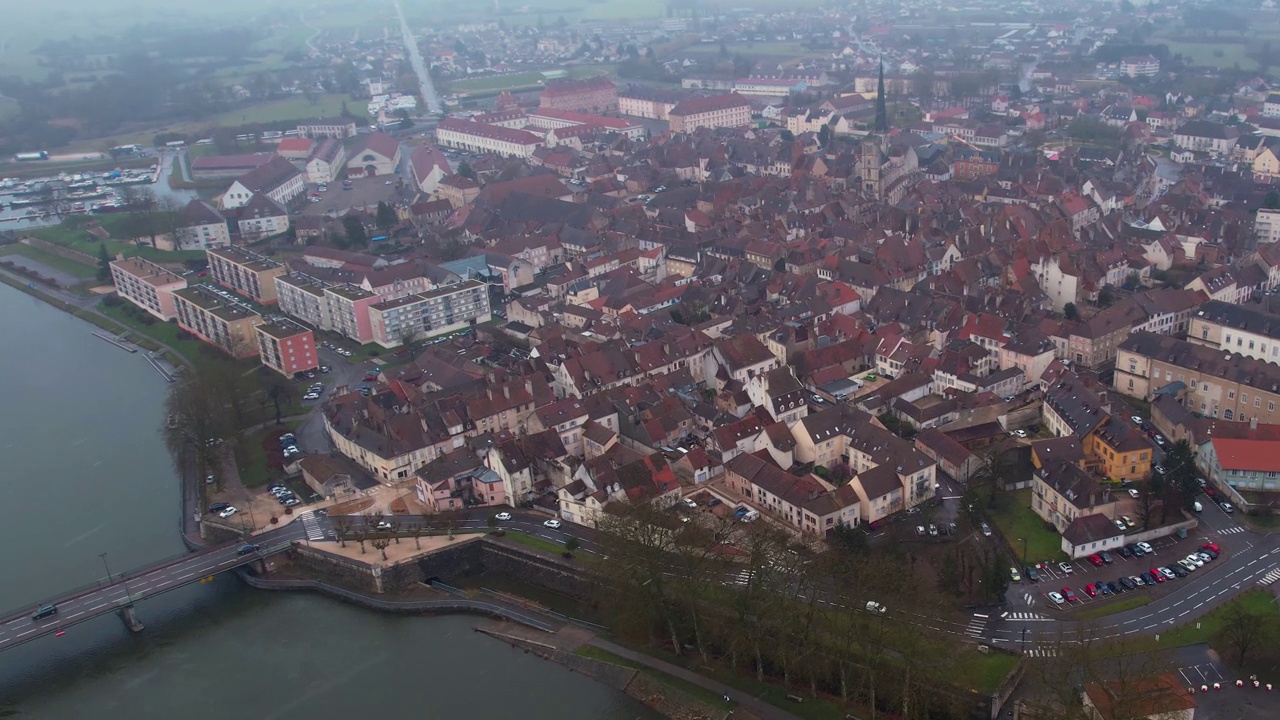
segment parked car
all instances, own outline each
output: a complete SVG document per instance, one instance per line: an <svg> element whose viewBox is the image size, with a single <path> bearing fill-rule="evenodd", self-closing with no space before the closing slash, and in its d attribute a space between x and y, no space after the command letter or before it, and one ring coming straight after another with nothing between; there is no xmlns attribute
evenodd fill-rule
<svg viewBox="0 0 1280 720"><path fill-rule="evenodd" d="M706 505L709 507L713 507L721 504L721 499L713 497L707 501Z"/></svg>
<svg viewBox="0 0 1280 720"><path fill-rule="evenodd" d="M1154 554L1154 549L1150 544L1146 542L1140 542L1136 544L1136 547L1146 554Z"/></svg>
<svg viewBox="0 0 1280 720"><path fill-rule="evenodd" d="M1203 566L1206 562L1201 557L1194 553L1185 557L1185 561L1193 565L1198 568Z"/></svg>
<svg viewBox="0 0 1280 720"><path fill-rule="evenodd" d="M1063 573L1069 575L1074 573L1074 567L1070 563L1064 562L1060 562L1058 566L1059 570Z"/></svg>
<svg viewBox="0 0 1280 720"><path fill-rule="evenodd" d="M980 529L983 535L983 536L990 537L992 533L990 526L987 523L983 522L980 525Z"/></svg>
<svg viewBox="0 0 1280 720"><path fill-rule="evenodd" d="M1128 528L1121 520L1115 519L1113 522L1117 528L1123 532L1127 532Z"/></svg>
<svg viewBox="0 0 1280 720"><path fill-rule="evenodd" d="M1118 554L1123 558L1127 559L1133 557L1133 552L1130 546L1126 545L1117 549Z"/></svg>
<svg viewBox="0 0 1280 720"><path fill-rule="evenodd" d="M1051 591L1046 594L1050 601L1058 605L1062 605L1065 603L1065 599L1062 595L1056 592Z"/></svg>
<svg viewBox="0 0 1280 720"><path fill-rule="evenodd" d="M1087 557L1087 560L1096 567L1101 567L1104 563L1102 559L1099 555L1095 553Z"/></svg>
<svg viewBox="0 0 1280 720"><path fill-rule="evenodd" d="M222 511L231 506L229 503L223 502L218 502L208 505L208 513L217 513Z"/></svg>
<svg viewBox="0 0 1280 720"><path fill-rule="evenodd" d="M866 604L865 609L869 612L882 615L887 612L887 608L883 605L875 601L868 601Z"/></svg>
<svg viewBox="0 0 1280 720"><path fill-rule="evenodd" d="M239 511L233 506L229 506L218 512L218 517L225 519L234 515Z"/></svg>
<svg viewBox="0 0 1280 720"><path fill-rule="evenodd" d="M1021 575L1016 567L1010 567L1010 576L1011 582L1021 582Z"/></svg>
<svg viewBox="0 0 1280 720"><path fill-rule="evenodd" d="M1176 575L1177 568L1181 568L1189 573L1195 571L1199 565L1185 558L1177 561L1176 565L1170 566L1174 571Z"/></svg>
<svg viewBox="0 0 1280 720"><path fill-rule="evenodd" d="M1209 542L1202 545L1200 549L1216 554L1220 553L1221 549L1219 545L1213 542Z"/></svg>
<svg viewBox="0 0 1280 720"><path fill-rule="evenodd" d="M687 497L683 499L683 503L686 507L693 508L697 508L697 502L692 498Z"/></svg>
<svg viewBox="0 0 1280 720"><path fill-rule="evenodd" d="M1136 522L1130 517L1126 515L1122 515L1120 519L1123 522L1127 529L1132 529L1136 527Z"/></svg>
<svg viewBox="0 0 1280 720"><path fill-rule="evenodd" d="M1131 498L1135 499L1139 499L1141 496L1138 490L1133 488L1129 488L1127 492Z"/></svg>
<svg viewBox="0 0 1280 720"><path fill-rule="evenodd" d="M1132 590L1136 588L1137 584L1131 578L1127 577L1122 577L1117 581L1120 586L1125 590Z"/></svg>
<svg viewBox="0 0 1280 720"><path fill-rule="evenodd" d="M390 530L392 527L390 522L384 520L376 523L376 529L381 530Z"/></svg>
<svg viewBox="0 0 1280 720"><path fill-rule="evenodd" d="M1135 415L1130 418L1133 423L1138 425L1142 425L1144 420L1139 416Z"/></svg>
<svg viewBox="0 0 1280 720"><path fill-rule="evenodd" d="M1077 602L1079 601L1077 597L1071 589L1065 587L1060 590L1063 597L1069 602Z"/></svg>
<svg viewBox="0 0 1280 720"><path fill-rule="evenodd" d="M1153 568L1148 572L1154 580L1156 584L1160 584L1167 581L1166 577L1160 568Z"/></svg>
<svg viewBox="0 0 1280 720"><path fill-rule="evenodd" d="M1085 585L1083 590L1087 596L1091 597L1097 597L1098 593L1098 589L1096 585L1092 583Z"/></svg>
<svg viewBox="0 0 1280 720"><path fill-rule="evenodd" d="M1039 573L1034 567L1025 567L1025 574L1028 580L1034 583L1039 582L1040 578Z"/></svg>
<svg viewBox="0 0 1280 720"><path fill-rule="evenodd" d="M1144 572L1139 576L1141 579L1143 584L1148 586L1153 585L1157 583L1153 576L1150 572Z"/></svg>
<svg viewBox="0 0 1280 720"><path fill-rule="evenodd" d="M1114 560L1110 553L1106 551L1103 551L1098 554L1104 563L1105 564L1113 564Z"/></svg>
<svg viewBox="0 0 1280 720"><path fill-rule="evenodd" d="M304 401L318 400L320 396L318 392L311 391L302 396Z"/></svg>
<svg viewBox="0 0 1280 720"><path fill-rule="evenodd" d="M1227 514L1231 514L1235 511L1233 506L1230 502L1224 501L1220 503L1221 510Z"/></svg>

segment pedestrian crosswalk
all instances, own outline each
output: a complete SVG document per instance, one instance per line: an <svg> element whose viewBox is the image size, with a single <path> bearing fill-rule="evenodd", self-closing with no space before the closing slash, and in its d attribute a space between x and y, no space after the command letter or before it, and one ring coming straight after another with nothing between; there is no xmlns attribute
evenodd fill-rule
<svg viewBox="0 0 1280 720"><path fill-rule="evenodd" d="M1024 593L1024 600L1027 606L1034 606L1036 598L1033 594L1029 593Z"/></svg>
<svg viewBox="0 0 1280 720"><path fill-rule="evenodd" d="M1259 586L1266 586L1280 580L1280 568L1275 568L1269 572L1258 581Z"/></svg>
<svg viewBox="0 0 1280 720"><path fill-rule="evenodd" d="M1226 535L1233 534L1241 533L1245 532L1245 528L1238 526L1234 527L1218 530L1218 534Z"/></svg>
<svg viewBox="0 0 1280 720"><path fill-rule="evenodd" d="M1007 620L1030 621L1049 621L1050 619L1037 613L1029 612L1009 612L1005 618Z"/></svg>
<svg viewBox="0 0 1280 720"><path fill-rule="evenodd" d="M988 615L978 614L975 613L969 622L965 630L966 635L976 638L980 637L988 619Z"/></svg>
<svg viewBox="0 0 1280 720"><path fill-rule="evenodd" d="M308 540L315 541L325 540L326 536L324 531L314 514L308 513L300 516L300 518Z"/></svg>
<svg viewBox="0 0 1280 720"><path fill-rule="evenodd" d="M1027 649L1024 653L1025 657L1039 658L1056 657L1058 653L1055 647L1048 647L1036 646Z"/></svg>

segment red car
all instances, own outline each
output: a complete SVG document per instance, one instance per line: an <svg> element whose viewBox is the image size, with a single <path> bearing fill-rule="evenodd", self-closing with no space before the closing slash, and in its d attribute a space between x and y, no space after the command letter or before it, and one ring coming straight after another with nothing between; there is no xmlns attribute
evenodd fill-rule
<svg viewBox="0 0 1280 720"><path fill-rule="evenodd" d="M1088 561L1095 566L1100 567L1105 563L1099 554L1093 554L1087 557Z"/></svg>
<svg viewBox="0 0 1280 720"><path fill-rule="evenodd" d="M1091 583L1084 587L1084 591L1090 598L1097 597L1098 591L1095 585Z"/></svg>
<svg viewBox="0 0 1280 720"><path fill-rule="evenodd" d="M1163 573L1162 574L1158 568L1153 568L1149 571L1155 580L1157 584L1161 584L1167 581Z"/></svg>
<svg viewBox="0 0 1280 720"><path fill-rule="evenodd" d="M1210 550L1216 553L1221 553L1220 547L1215 543L1210 542L1205 544L1200 547L1205 550Z"/></svg>
<svg viewBox="0 0 1280 720"><path fill-rule="evenodd" d="M378 375L370 373L363 376L363 382L376 382L378 379Z"/></svg>
<svg viewBox="0 0 1280 720"><path fill-rule="evenodd" d="M872 531L878 530L881 526L879 520L875 521L871 521L868 525L868 529Z"/></svg>
<svg viewBox="0 0 1280 720"><path fill-rule="evenodd" d="M1078 598L1073 592L1070 588L1063 587L1060 591L1063 597L1069 602L1079 602Z"/></svg>

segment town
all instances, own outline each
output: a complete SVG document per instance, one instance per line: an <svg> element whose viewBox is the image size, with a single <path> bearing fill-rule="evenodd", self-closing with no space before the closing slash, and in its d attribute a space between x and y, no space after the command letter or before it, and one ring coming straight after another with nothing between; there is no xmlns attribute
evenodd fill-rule
<svg viewBox="0 0 1280 720"><path fill-rule="evenodd" d="M902 627L868 659L869 634L850 641L857 664L911 664L913 632L940 653L1001 668L992 682L955 678L953 666L920 666L920 674L982 698L981 713L1050 718L1273 717L1280 551L1271 534L1280 505L1280 90L1262 25L1280 30L1274 2L1228 8L1124 1L1069 9L875 2L847 8L709 11L673 2L664 18L462 22L425 28L398 16L378 34L319 32L283 90L347 95L329 116L170 131L129 152L144 164L112 177L165 178L185 199L142 204L146 189L81 207L55 201L71 186L46 151L27 147L8 167L41 174L45 216L86 235L72 248L57 231L12 229L0 271L106 317L162 348L204 346L161 369L175 384L168 433L190 452L207 526L252 535L304 513L309 541L399 544L406 518L463 518L554 557L587 551L627 616L655 618L638 636L677 655L720 653L723 665L784 687L781 710L824 696L840 708L877 708L876 690L846 688L843 662L760 649L771 631L803 646L810 601ZM263 381L261 423L217 424L234 383L192 390L216 361ZM710 617L759 591L779 596L740 646ZM904 717L972 709L974 702L913 698L910 679L890 710ZM76 296L66 265L97 266L95 296ZM1123 644L1134 665L1120 669L1108 643ZM145 217L120 238L115 216ZM248 84L231 89L242 101L268 92Z"/></svg>

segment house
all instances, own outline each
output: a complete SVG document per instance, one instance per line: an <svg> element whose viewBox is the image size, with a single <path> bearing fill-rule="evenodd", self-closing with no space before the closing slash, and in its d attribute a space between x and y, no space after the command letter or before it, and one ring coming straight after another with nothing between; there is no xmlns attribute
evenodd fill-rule
<svg viewBox="0 0 1280 720"><path fill-rule="evenodd" d="M570 481L558 490L560 516L567 521L592 527L596 526L607 505L614 503L649 502L658 507L668 507L679 501L680 485L674 470L662 454L643 455L622 445L616 445L601 457L587 461L578 467Z"/></svg>
<svg viewBox="0 0 1280 720"><path fill-rule="evenodd" d="M437 512L475 507L489 507L508 504L508 498L502 478L485 464L481 456L465 444L423 465L416 473L414 489L419 502Z"/></svg>
<svg viewBox="0 0 1280 720"><path fill-rule="evenodd" d="M326 138L317 143L313 151L306 160L305 167L307 182L315 184L325 184L336 181L346 161L346 153L344 145L339 140L332 138Z"/></svg>
<svg viewBox="0 0 1280 720"><path fill-rule="evenodd" d="M1196 464L1214 486L1225 492L1230 489L1233 500L1245 509L1254 504L1265 506L1274 505L1280 492L1280 436L1270 429L1251 429L1243 433L1232 433L1243 437L1206 437L1197 448Z"/></svg>
<svg viewBox="0 0 1280 720"><path fill-rule="evenodd" d="M744 497L776 519L801 532L822 537L839 525L854 527L860 523L859 499L847 485L836 489L812 475L799 476L783 470L758 454L742 454L725 463L725 483L730 490Z"/></svg>
<svg viewBox="0 0 1280 720"><path fill-rule="evenodd" d="M935 428L928 428L918 433L914 440L915 447L937 464L938 470L960 483L966 483L982 466L982 460L967 448L943 432Z"/></svg>
<svg viewBox="0 0 1280 720"><path fill-rule="evenodd" d="M1074 519L1062 533L1062 550L1069 558L1078 559L1103 551L1114 550L1125 544L1125 533L1107 516L1100 514L1093 514Z"/></svg>
<svg viewBox="0 0 1280 720"><path fill-rule="evenodd" d="M395 138L382 132L374 132L364 136L350 151L346 166L349 177L374 176L389 176L394 174L399 167L401 156L400 142Z"/></svg>
<svg viewBox="0 0 1280 720"><path fill-rule="evenodd" d="M1094 720L1194 720L1197 705L1190 689L1172 673L1164 673L1153 677L1108 681L1085 684L1081 701L1088 716Z"/></svg>
<svg viewBox="0 0 1280 720"><path fill-rule="evenodd" d="M193 199L178 213L175 223L175 250L204 249L230 245L230 231L226 217L216 208L199 199Z"/></svg>
<svg viewBox="0 0 1280 720"><path fill-rule="evenodd" d="M409 158L413 184L418 191L428 195L434 195L441 181L453 172L447 158L436 147L429 145L421 145L412 150Z"/></svg>
<svg viewBox="0 0 1280 720"><path fill-rule="evenodd" d="M1144 480L1149 477L1154 457L1153 445L1145 433L1126 418L1110 417L1107 422L1095 428L1084 440L1086 453L1095 461L1100 471L1112 481L1131 482Z"/></svg>
<svg viewBox="0 0 1280 720"><path fill-rule="evenodd" d="M1234 127L1219 123L1200 120L1194 120L1184 124L1174 131L1173 141L1176 146L1187 150L1207 152L1216 155L1227 155L1234 149L1239 137L1239 131Z"/></svg>
<svg viewBox="0 0 1280 720"><path fill-rule="evenodd" d="M1265 99L1263 107L1263 116L1267 118L1280 118L1280 93L1269 93Z"/></svg>
<svg viewBox="0 0 1280 720"><path fill-rule="evenodd" d="M775 421L783 423L789 426L808 414L808 397L803 387L793 374L792 368L784 366L757 374L749 379L746 385L748 395L756 406L763 407L769 412Z"/></svg>
<svg viewBox="0 0 1280 720"><path fill-rule="evenodd" d="M1187 339L1191 344L1201 345L1239 356L1253 358L1280 365L1280 315L1268 312L1257 306L1244 306L1210 299L1201 305L1191 316Z"/></svg>
<svg viewBox="0 0 1280 720"><path fill-rule="evenodd" d="M1116 517L1116 500L1109 489L1101 485L1097 478L1072 462L1060 461L1055 464L1046 465L1034 471L1032 478L1032 490L1031 509L1040 517L1057 528L1059 533L1063 533L1072 522L1081 517L1097 514L1105 515L1109 522Z"/></svg>
<svg viewBox="0 0 1280 720"><path fill-rule="evenodd" d="M227 211L228 221L234 224L237 234L242 242L246 243L285 233L289 228L290 223L288 211L281 205L264 194L256 194L246 203Z"/></svg>

